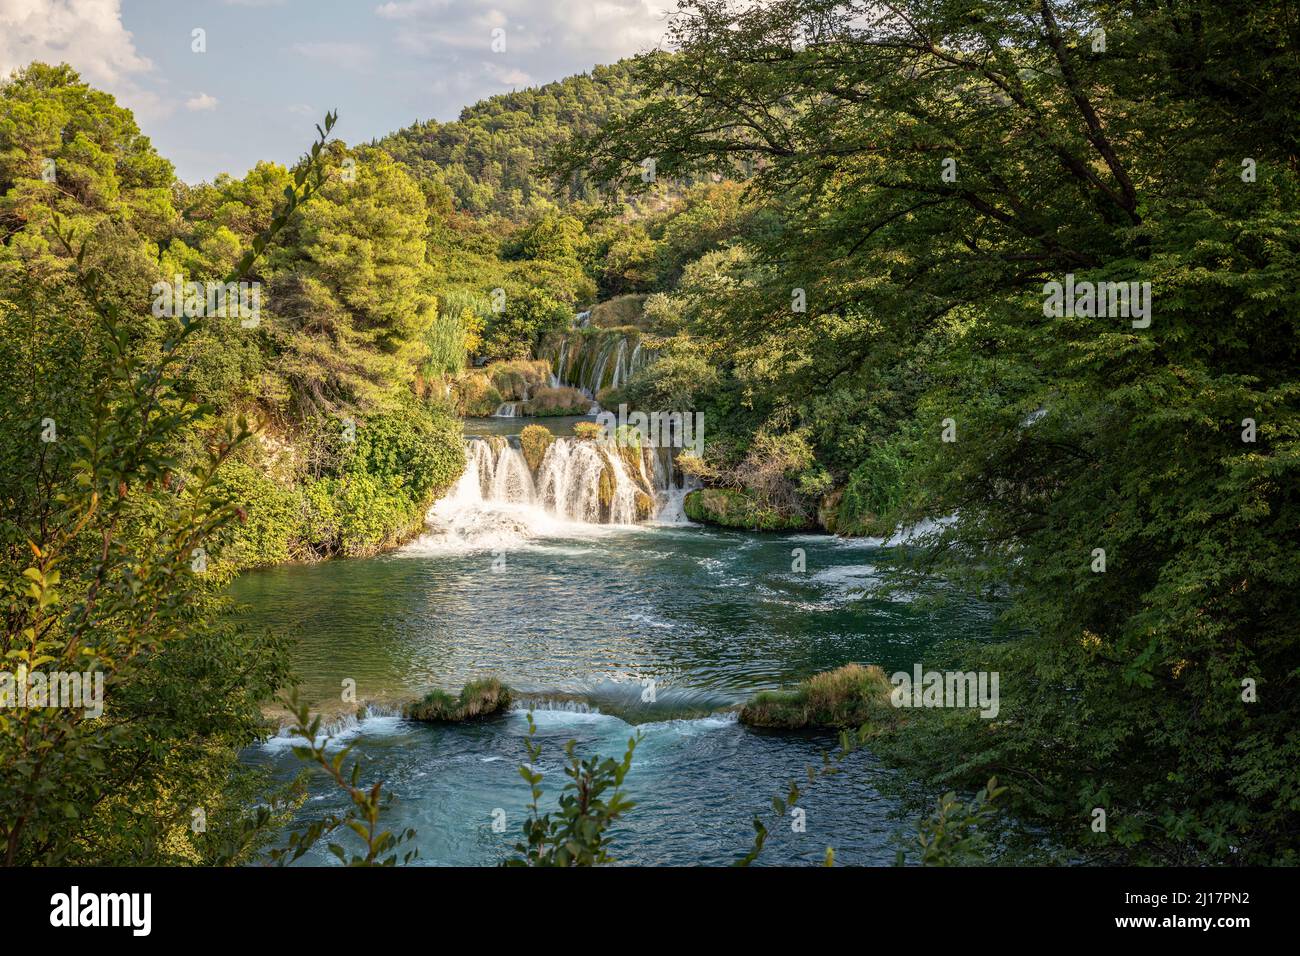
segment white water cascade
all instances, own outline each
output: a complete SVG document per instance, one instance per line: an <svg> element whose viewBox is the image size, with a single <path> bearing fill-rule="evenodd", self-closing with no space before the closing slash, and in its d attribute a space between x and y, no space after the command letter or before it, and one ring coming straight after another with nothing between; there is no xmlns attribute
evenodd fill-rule
<svg viewBox="0 0 1300 956"><path fill-rule="evenodd" d="M427 517L429 532L411 546L419 551L432 548L479 549L507 548L525 538L587 535L596 529L592 526L632 526L642 522L685 523L682 501L688 488L681 487L668 450L621 451L595 441L560 436L548 447L535 472L529 466L519 445L501 437L472 437L465 441L466 468L454 489L432 507Z"/></svg>

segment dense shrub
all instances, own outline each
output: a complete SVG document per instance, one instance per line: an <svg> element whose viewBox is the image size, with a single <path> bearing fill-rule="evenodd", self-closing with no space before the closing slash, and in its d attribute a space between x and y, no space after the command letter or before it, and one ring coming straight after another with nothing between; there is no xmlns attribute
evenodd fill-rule
<svg viewBox="0 0 1300 956"><path fill-rule="evenodd" d="M835 670L817 674L803 681L793 690L759 692L740 711L739 719L750 726L789 729L815 728L860 729L865 725L880 728L893 720L895 711L889 699L892 688L880 666L849 664Z"/></svg>
<svg viewBox="0 0 1300 956"><path fill-rule="evenodd" d="M508 709L512 699L511 691L495 677L468 682L457 696L436 689L429 692L421 699L407 704L403 709L403 714L410 719L427 722L457 722L494 715Z"/></svg>
<svg viewBox="0 0 1300 956"><path fill-rule="evenodd" d="M535 474L541 463L546 452L555 441L555 437L545 426L529 424L522 429L520 436L521 450L529 467Z"/></svg>
<svg viewBox="0 0 1300 956"><path fill-rule="evenodd" d="M592 403L579 389L566 386L553 388L543 388L538 390L528 402L527 411L529 415L541 417L584 415L590 410Z"/></svg>
<svg viewBox="0 0 1300 956"><path fill-rule="evenodd" d="M277 564L303 557L301 530L303 499L296 489L279 484L253 465L243 461L228 461L217 473L216 482L220 492L243 508L244 520L226 528L211 551L211 557L233 570Z"/></svg>
<svg viewBox="0 0 1300 956"><path fill-rule="evenodd" d="M502 396L492 385L488 376L481 372L470 372L459 377L454 384L455 403L460 414L472 417L484 417L492 415L503 401Z"/></svg>
<svg viewBox="0 0 1300 956"><path fill-rule="evenodd" d="M502 401L515 401L525 399L541 388L545 387L549 381L550 371L549 365L545 361L521 359L493 362L486 366L484 370Z"/></svg>

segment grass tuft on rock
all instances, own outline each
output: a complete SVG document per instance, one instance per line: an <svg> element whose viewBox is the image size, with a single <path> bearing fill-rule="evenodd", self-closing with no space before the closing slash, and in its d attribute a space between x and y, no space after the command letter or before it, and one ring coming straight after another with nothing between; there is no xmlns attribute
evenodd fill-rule
<svg viewBox="0 0 1300 956"><path fill-rule="evenodd" d="M525 459L531 471L535 476L548 449L555 442L555 436L543 425L531 424L524 427L520 434L521 449Z"/></svg>
<svg viewBox="0 0 1300 956"><path fill-rule="evenodd" d="M849 664L837 669L817 674L801 682L794 689L760 692L743 706L738 719L748 726L781 729L855 729L864 726L879 727L893 720L896 713L890 701L891 685L880 666Z"/></svg>
<svg viewBox="0 0 1300 956"><path fill-rule="evenodd" d="M440 690L429 691L422 699L407 704L403 710L404 716L410 719L428 722L460 722L493 715L508 709L512 699L510 690L495 677L468 682L457 697Z"/></svg>

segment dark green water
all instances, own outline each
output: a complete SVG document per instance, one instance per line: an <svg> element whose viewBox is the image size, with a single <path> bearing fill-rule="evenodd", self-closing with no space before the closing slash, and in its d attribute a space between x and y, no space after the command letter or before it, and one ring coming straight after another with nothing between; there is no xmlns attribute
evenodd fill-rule
<svg viewBox="0 0 1300 956"><path fill-rule="evenodd" d="M574 737L582 751L619 755L635 728L643 735L627 785L639 805L619 828L619 859L631 863L726 864L747 849L753 814L766 812L773 834L764 863L817 862L829 844L843 863L891 863L897 834L913 827L876 788L882 769L868 752L850 758L848 771L800 802L808 817L804 834L771 819L770 799L836 744L830 735L780 735L747 730L725 709L760 689L774 688L854 660L907 671L937 639L988 634L989 611L971 603L923 612L905 600L861 600L860 589L874 581L888 553L869 542L721 532L692 526L608 527L491 514L481 537L432 535L393 555L247 573L233 589L255 619L297 633L296 660L305 698L337 713L343 680L355 680L359 698L393 706L434 686L454 690L472 678L494 674L521 693L536 712L549 793L560 785L563 742ZM437 727L403 721L381 706L373 717L337 721L338 740L354 741L369 761L368 778L381 777L398 798L389 825L416 827L425 864L491 864L502 859L516 840L529 794L516 769L525 757L523 711L469 726ZM299 767L283 736L247 755L288 774ZM309 816L343 806L336 793L321 785L303 811ZM492 832L492 814L506 811L507 833ZM792 571L794 548L806 552L806 572ZM331 862L323 851L310 862Z"/></svg>

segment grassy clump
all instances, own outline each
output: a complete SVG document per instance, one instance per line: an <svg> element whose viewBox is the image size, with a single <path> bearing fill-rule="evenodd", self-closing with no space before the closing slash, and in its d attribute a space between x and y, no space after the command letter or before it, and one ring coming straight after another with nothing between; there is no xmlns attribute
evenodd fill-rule
<svg viewBox="0 0 1300 956"><path fill-rule="evenodd" d="M548 449L555 442L555 437L545 426L531 424L524 427L520 434L521 451L531 471L536 473Z"/></svg>
<svg viewBox="0 0 1300 956"><path fill-rule="evenodd" d="M864 725L879 726L892 720L896 712L888 699L892 688L883 671L876 665L849 664L834 670L817 674L803 681L791 690L761 692L744 705L739 716L740 721L748 726L783 729L828 728L835 729L858 728Z"/></svg>
<svg viewBox="0 0 1300 956"><path fill-rule="evenodd" d="M527 415L543 417L585 415L593 403L578 389L566 386L538 388L527 404Z"/></svg>
<svg viewBox="0 0 1300 956"><path fill-rule="evenodd" d="M459 722L493 715L507 709L511 702L511 691L495 677L468 682L457 697L440 690L429 691L422 699L407 704L403 710L404 716L410 719L429 722Z"/></svg>
<svg viewBox="0 0 1300 956"><path fill-rule="evenodd" d="M598 440L604 435L605 429L601 424L593 422L579 422L574 425L574 431L575 437L581 440Z"/></svg>

